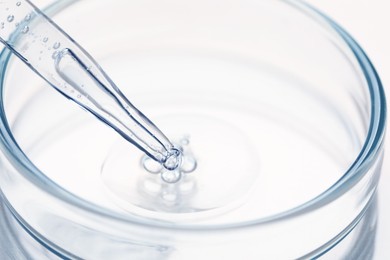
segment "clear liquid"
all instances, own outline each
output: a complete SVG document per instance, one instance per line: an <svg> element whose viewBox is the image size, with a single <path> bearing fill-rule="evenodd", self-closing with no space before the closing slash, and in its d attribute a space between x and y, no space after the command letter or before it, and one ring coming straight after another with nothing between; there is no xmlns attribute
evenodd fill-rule
<svg viewBox="0 0 390 260"><path fill-rule="evenodd" d="M306 94L305 89L317 89L312 86L307 87L273 68L266 68L245 56L244 57L205 53L200 49L194 55L191 45L185 50L177 50L178 53L161 50L144 53L120 54L120 62L107 63L106 68L116 67L124 80L119 85L126 89L126 95L122 93L93 60L68 38L51 27L35 13L30 16L32 22L43 22L41 27L29 26L28 32L22 33L28 12L21 15L7 13L3 16L13 21L3 21L1 33L16 27L23 37L8 45L17 50L34 69L38 70L53 87L110 126L135 146L124 144L115 145L108 132L99 133L94 120L84 133L79 134L79 129L85 129L84 122L79 122L67 132L53 135L50 128L44 135L54 136L49 145L35 146L29 155L37 166L54 181L67 190L94 203L119 210L102 192L101 181L120 208L132 213L155 218L155 211L162 213L159 218L169 220L178 219L177 213L189 214L227 208L239 201L243 204L244 215L238 211L235 215L253 219L282 211L303 203L317 195L337 180L355 156L339 140L349 140L350 133L323 101L314 99L309 90ZM150 114L164 114L159 124L180 144L184 134L191 137L190 143L194 155L190 156L186 150L190 146L173 145L163 133L127 100L125 96L132 96L134 90L142 91L145 82L149 83L145 99L158 108ZM108 148L97 152L96 143L108 142L112 152L107 152ZM139 150L164 166L150 166L150 162ZM188 160L197 174L185 174ZM250 201L245 201L250 190L255 190ZM148 75L137 82L132 79L140 75ZM261 211L248 214L244 208ZM41 118L45 111L30 118ZM339 138L337 144L332 143L335 136ZM227 214L225 222L233 222ZM350 158L340 159L347 154ZM346 117L341 122L349 122ZM45 109L52 107L45 104Z"/></svg>
<svg viewBox="0 0 390 260"><path fill-rule="evenodd" d="M196 169L188 174L181 174L180 180L173 185L164 181L161 175L162 167L158 163L148 171L144 167L145 154L97 120L85 113L81 113L79 108L45 86L39 87L41 92L24 106L12 110L24 112L14 121L18 123L13 129L21 147L36 166L52 180L68 191L86 200L117 211L150 218L171 221L186 222L190 220L201 221L210 216L210 221L233 222L243 217L249 220L274 214L301 204L328 188L345 172L348 160L339 158L355 155L342 152L354 141L344 125L326 105L302 89L301 81L294 81L283 73L277 73L264 67L260 70L251 63L244 63L233 58L225 59L190 53L158 50L152 53L147 52L112 55L101 60L102 64L123 88L124 95L133 97L153 119L172 139L173 146L183 150L182 169L188 154L196 160ZM25 83L15 82L11 88L16 94L8 99L11 106L19 100L23 89L32 85L30 76ZM308 112L319 114L307 124ZM335 143L331 141L334 136L341 136L343 141ZM237 81L242 86L239 91L236 86ZM285 99L277 99L283 92ZM36 122L36 117L47 119ZM20 64L16 73L22 73ZM56 108L51 112L48 107Z"/></svg>

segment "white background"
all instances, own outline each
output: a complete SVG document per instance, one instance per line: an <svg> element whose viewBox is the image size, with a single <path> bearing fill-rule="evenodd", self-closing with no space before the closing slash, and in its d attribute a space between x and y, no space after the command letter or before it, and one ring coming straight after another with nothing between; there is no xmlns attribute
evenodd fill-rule
<svg viewBox="0 0 390 260"><path fill-rule="evenodd" d="M366 52L374 64L381 78L386 92L390 94L390 0L305 0L309 3L331 17L343 27L356 39ZM374 260L383 260L390 259L390 151L385 158L379 190L379 222L376 246L377 246ZM35 0L36 4L42 7L44 3L50 2L50 0ZM387 138L386 147L390 147L390 138Z"/></svg>
<svg viewBox="0 0 390 260"><path fill-rule="evenodd" d="M386 92L388 96L388 103L390 103L390 5L390 0L305 0L309 3L325 13L336 21L352 35L359 43L367 53L377 70L382 80ZM379 215L378 232L376 242L376 251L374 260L385 260L390 259L390 149L390 137L386 141L387 152L384 163L379 189Z"/></svg>
<svg viewBox="0 0 390 260"><path fill-rule="evenodd" d="M307 0L305 1L316 7L332 18L348 31L360 44L366 52L374 64L382 80L386 92L390 94L390 0ZM384 163L379 191L379 222L376 246L376 252L374 260L385 260L390 259L390 152L388 152ZM42 7L51 0L37 0L33 2ZM390 138L387 139L386 147L390 147Z"/></svg>

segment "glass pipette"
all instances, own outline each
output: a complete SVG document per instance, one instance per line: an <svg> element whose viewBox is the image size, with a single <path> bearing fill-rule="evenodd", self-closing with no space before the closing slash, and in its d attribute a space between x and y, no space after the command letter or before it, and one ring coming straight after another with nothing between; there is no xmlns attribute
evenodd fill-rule
<svg viewBox="0 0 390 260"><path fill-rule="evenodd" d="M0 41L35 72L62 94L93 114L99 119L111 127L127 140L136 146L150 157L164 165L165 169L172 170L178 167L181 162L181 151L175 148L169 140L153 123L128 100L92 57L57 25L40 10L27 0L0 0Z"/></svg>

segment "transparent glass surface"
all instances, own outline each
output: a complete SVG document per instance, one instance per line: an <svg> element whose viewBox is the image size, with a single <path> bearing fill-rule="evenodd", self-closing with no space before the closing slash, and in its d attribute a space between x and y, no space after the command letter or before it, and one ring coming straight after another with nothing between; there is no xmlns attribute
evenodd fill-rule
<svg viewBox="0 0 390 260"><path fill-rule="evenodd" d="M294 1L142 1L58 1L47 10L48 14L92 55L128 98L158 126L186 155L179 172L180 180L172 185L161 178L173 179L156 165L150 164L144 154L91 115L57 93L18 60L3 51L1 58L2 87L1 140L3 153L0 183L5 203L18 221L46 248L60 256L96 259L128 257L134 259L236 259L245 255L247 259L281 259L310 258L324 254L344 238L364 216L373 199L380 172L385 114L384 98L379 80L369 61L356 43L334 23L312 9ZM338 255L343 256L357 243L359 235L355 235Z"/></svg>

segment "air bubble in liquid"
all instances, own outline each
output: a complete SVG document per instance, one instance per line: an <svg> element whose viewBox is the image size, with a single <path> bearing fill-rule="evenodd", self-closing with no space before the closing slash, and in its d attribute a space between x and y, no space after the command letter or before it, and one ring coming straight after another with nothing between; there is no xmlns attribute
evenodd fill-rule
<svg viewBox="0 0 390 260"><path fill-rule="evenodd" d="M180 144L183 145L188 145L189 143L189 139L188 138L184 138L180 140Z"/></svg>
<svg viewBox="0 0 390 260"><path fill-rule="evenodd" d="M171 171L176 169L181 163L181 151L175 148L172 148L169 152L169 154L166 160L163 164L163 165L167 170Z"/></svg>
<svg viewBox="0 0 390 260"><path fill-rule="evenodd" d="M168 170L164 170L161 174L161 177L164 182L171 183L177 183L181 178L181 172L177 170L171 170L173 171Z"/></svg>
<svg viewBox="0 0 390 260"><path fill-rule="evenodd" d="M56 42L55 44L54 42L53 49L58 49L60 47L60 43L59 42Z"/></svg>
<svg viewBox="0 0 390 260"><path fill-rule="evenodd" d="M26 34L24 33L27 33L29 31L29 27L28 26L24 26L22 30L21 29L22 33Z"/></svg>
<svg viewBox="0 0 390 260"><path fill-rule="evenodd" d="M56 59L59 53L60 52L56 51L54 53L53 51L52 58L55 59Z"/></svg>
<svg viewBox="0 0 390 260"><path fill-rule="evenodd" d="M142 161L141 164L143 165L144 169L150 173L155 174L160 173L163 168L161 164L158 162L154 160L147 156L145 156Z"/></svg>
<svg viewBox="0 0 390 260"><path fill-rule="evenodd" d="M0 27L2 29L4 29L4 22L1 22Z"/></svg>
<svg viewBox="0 0 390 260"><path fill-rule="evenodd" d="M31 14L27 14L25 17L25 21L29 21L31 18Z"/></svg>
<svg viewBox="0 0 390 260"><path fill-rule="evenodd" d="M48 41L48 37L44 37L42 41L45 43Z"/></svg>
<svg viewBox="0 0 390 260"><path fill-rule="evenodd" d="M177 198L177 195L175 193L171 192L164 192L162 195L162 197L165 201L170 202L175 202Z"/></svg>
<svg viewBox="0 0 390 260"><path fill-rule="evenodd" d="M17 1L16 6L20 6L21 4L21 2L18 2Z"/></svg>
<svg viewBox="0 0 390 260"><path fill-rule="evenodd" d="M14 16L13 15L9 15L7 18L8 23L9 22L12 22L14 20Z"/></svg>
<svg viewBox="0 0 390 260"><path fill-rule="evenodd" d="M195 158L189 155L185 155L187 156L183 156L182 162L180 166L180 170L184 173L190 173L194 171L197 167L197 163Z"/></svg>

